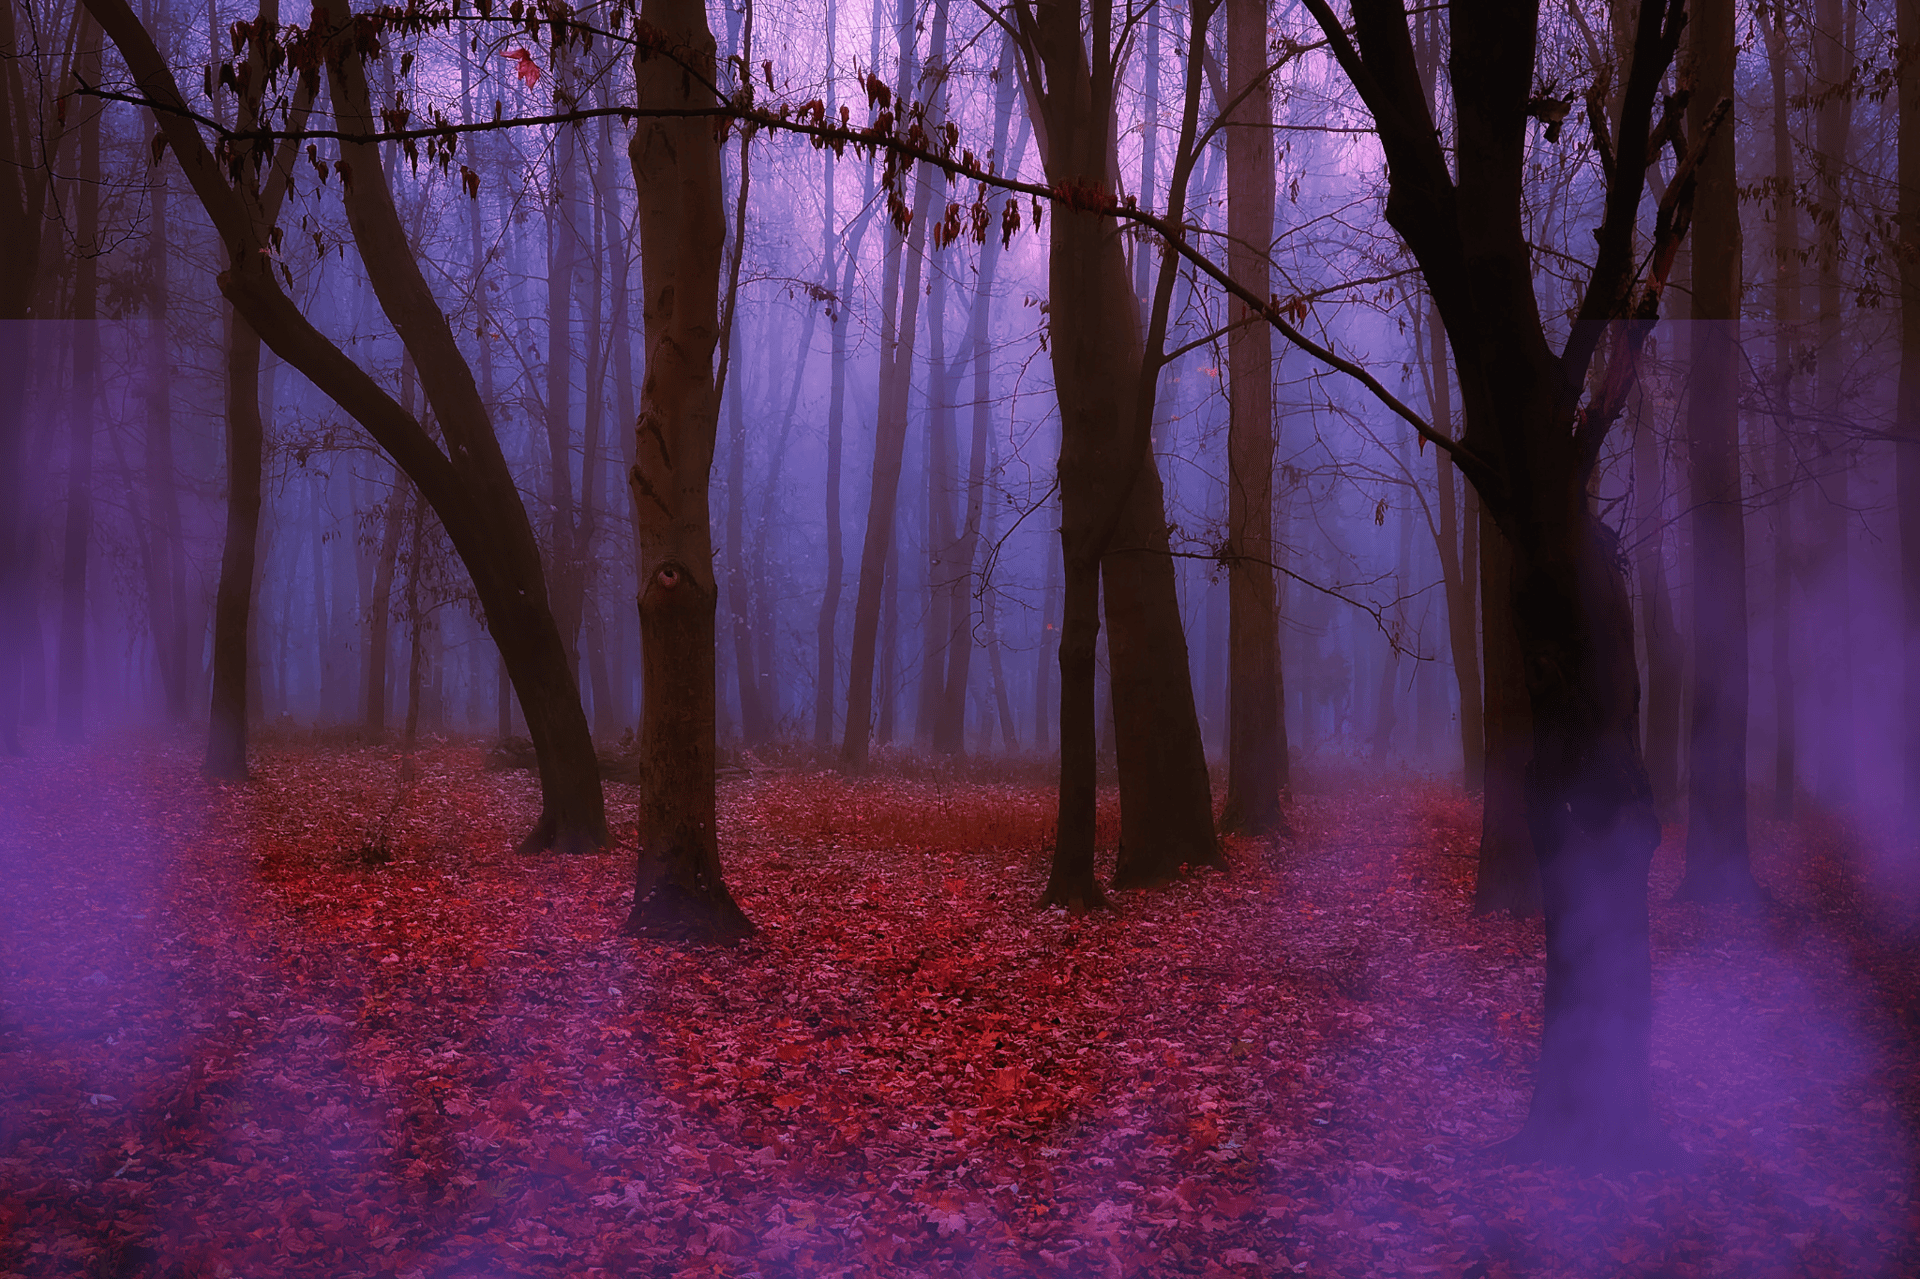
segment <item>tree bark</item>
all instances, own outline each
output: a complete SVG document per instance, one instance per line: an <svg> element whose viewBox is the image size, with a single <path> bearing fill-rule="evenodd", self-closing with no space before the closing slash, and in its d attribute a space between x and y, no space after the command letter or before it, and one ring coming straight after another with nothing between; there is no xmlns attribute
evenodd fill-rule
<svg viewBox="0 0 1920 1279"><path fill-rule="evenodd" d="M1230 413L1228 431L1227 532L1230 617L1227 790L1219 828L1226 833L1264 837L1287 828L1282 796L1289 780L1279 649L1279 623L1272 530L1274 494L1273 332L1265 323L1241 323L1228 334ZM1228 270L1263 298L1271 293L1270 245L1274 236L1275 162L1268 43L1267 0L1227 0L1227 93L1238 104L1225 135L1228 196ZM1229 303L1236 320L1253 319L1243 303Z"/></svg>
<svg viewBox="0 0 1920 1279"><path fill-rule="evenodd" d="M1489 516L1481 515L1480 550L1485 683L1482 818L1473 909L1475 914L1507 913L1521 918L1539 915L1541 907L1539 871L1527 822L1526 777L1532 754L1532 724L1523 667L1513 621L1511 548Z"/></svg>
<svg viewBox="0 0 1920 1279"><path fill-rule="evenodd" d="M1751 872L1747 835L1747 744L1749 645L1747 626L1746 552L1738 422L1741 234L1733 147L1723 146L1708 152L1698 170L1695 204L1697 232L1692 260L1692 353L1688 418L1693 508L1693 640L1695 656L1688 772L1689 801L1685 875L1678 896L1694 901L1755 901L1761 895ZM1690 131L1703 130L1714 103L1733 95L1735 71L1735 8L1733 0L1692 0L1688 27L1695 96L1689 102Z"/></svg>
<svg viewBox="0 0 1920 1279"><path fill-rule="evenodd" d="M639 200L636 221L641 260L646 367L631 484L640 532L642 573L639 603L643 661L642 781L635 897L624 931L641 937L726 942L754 931L723 881L717 840L714 648L718 588L714 576L709 492L720 396L714 373L724 221L719 142L707 119L656 117L641 120L629 149ZM635 55L636 103L640 108L697 109L714 105L715 44L699 0L644 0L640 14L667 46L658 56L643 46Z"/></svg>
<svg viewBox="0 0 1920 1279"><path fill-rule="evenodd" d="M1470 509L1462 516L1454 463L1436 448L1439 554L1448 618L1449 645L1459 705L1459 733L1463 764L1462 783L1468 794L1483 793L1486 773L1486 728L1482 692L1478 629L1478 605L1471 580L1477 555L1477 515ZM1444 326L1436 308L1429 311L1426 333L1430 346L1427 362L1432 417L1436 426L1450 434L1455 432ZM1470 531L1463 546L1462 528Z"/></svg>

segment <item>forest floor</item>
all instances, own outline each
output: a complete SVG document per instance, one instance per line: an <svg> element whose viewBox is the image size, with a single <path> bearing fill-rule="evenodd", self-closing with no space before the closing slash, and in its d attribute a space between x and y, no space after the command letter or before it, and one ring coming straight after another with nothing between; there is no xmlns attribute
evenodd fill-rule
<svg viewBox="0 0 1920 1279"><path fill-rule="evenodd" d="M527 774L485 774L478 746L433 746L402 794L391 749L274 749L245 786L203 781L193 744L122 738L0 765L0 1275L416 1277L458 1279L561 1275L977 1275L1910 1276L1918 1274L1915 951L1859 890L1860 841L1832 823L1756 828L1757 866L1775 904L1753 912L1672 904L1678 830L1655 864L1656 1103L1696 1167L1613 1178L1491 1163L1482 1152L1522 1120L1540 1013L1540 926L1468 913L1478 811L1457 790L1417 778L1365 778L1301 797L1291 840L1230 847L1232 869L1123 899L1118 916L1038 914L1053 793L1037 772L871 779L766 769L722 784L723 854L733 891L762 931L733 950L686 949L622 939L636 793L609 787L622 852L567 859L510 854L537 801Z"/></svg>

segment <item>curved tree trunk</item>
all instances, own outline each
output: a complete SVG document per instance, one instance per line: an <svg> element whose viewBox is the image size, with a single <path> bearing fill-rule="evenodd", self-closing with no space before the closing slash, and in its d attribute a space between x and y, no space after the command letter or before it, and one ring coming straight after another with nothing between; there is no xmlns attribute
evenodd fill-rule
<svg viewBox="0 0 1920 1279"><path fill-rule="evenodd" d="M640 621L643 659L642 792L635 897L624 931L654 938L729 941L754 931L722 880L715 815L715 627L718 590L714 576L709 491L719 406L713 363L720 325L717 312L724 227L719 145L710 122L699 118L642 120L629 149L637 190L646 361L631 485L641 543ZM635 54L636 103L643 107L696 108L711 105L716 47L699 0L644 0L640 18L662 34L673 57ZM698 80L685 74L682 63L702 71Z"/></svg>

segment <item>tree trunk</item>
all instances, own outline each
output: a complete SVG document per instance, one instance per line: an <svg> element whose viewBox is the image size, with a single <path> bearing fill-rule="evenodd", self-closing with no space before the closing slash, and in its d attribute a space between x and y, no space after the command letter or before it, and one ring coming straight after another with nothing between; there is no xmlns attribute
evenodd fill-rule
<svg viewBox="0 0 1920 1279"><path fill-rule="evenodd" d="M392 591L404 521L406 490L396 469L394 482L384 506L382 528L371 598L368 610L367 671L364 725L369 733L379 735L385 733L388 702L388 666Z"/></svg>
<svg viewBox="0 0 1920 1279"><path fill-rule="evenodd" d="M1775 737L1772 813L1782 822L1792 817L1796 787L1796 722L1791 630L1792 565L1793 561L1791 434L1793 427L1793 341L1800 322L1800 243L1792 137L1788 122L1786 5L1774 3L1766 43L1769 59L1774 189L1773 207L1774 251L1772 405L1775 431L1771 449L1773 481L1772 597L1770 603L1770 649ZM1902 181L1903 197L1910 186Z"/></svg>
<svg viewBox="0 0 1920 1279"><path fill-rule="evenodd" d="M1483 774L1483 808L1474 904L1475 914L1509 913L1517 917L1532 917L1541 911L1539 870L1527 821L1526 778L1533 752L1531 712L1513 617L1512 553L1504 535L1484 514L1481 518L1481 575L1485 685L1485 758Z"/></svg>
<svg viewBox="0 0 1920 1279"><path fill-rule="evenodd" d="M1453 461L1435 449L1439 512L1439 554L1448 619L1449 646L1459 705L1459 726L1463 765L1463 786L1469 795L1483 792L1486 767L1485 715L1482 700L1476 602L1471 578L1478 556L1475 544L1478 520L1471 510L1462 516ZM1437 308L1430 308L1425 335L1430 343L1427 363L1432 421L1449 435L1455 431L1446 350L1446 333ZM1468 530L1463 548L1462 529Z"/></svg>
<svg viewBox="0 0 1920 1279"><path fill-rule="evenodd" d="M735 363L731 389L725 396L728 425L727 512L724 525L727 610L741 716L742 739L749 748L764 743L769 735L754 650L744 552L746 491L745 462L747 439L741 384L743 369Z"/></svg>
<svg viewBox="0 0 1920 1279"><path fill-rule="evenodd" d="M1112 886L1117 890L1156 886L1173 880L1184 866L1226 866L1214 829L1210 783L1192 688L1189 657L1178 604L1160 476L1151 456L1142 462L1102 565L1121 807L1121 831ZM1115 269L1112 283L1120 289L1130 286L1124 271ZM1277 677L1277 634L1271 666Z"/></svg>
<svg viewBox="0 0 1920 1279"><path fill-rule="evenodd" d="M719 405L712 360L719 337L718 301L724 226L719 143L707 119L659 117L641 120L629 149L636 184L646 361L631 486L641 535L640 619L643 657L642 781L635 897L624 931L654 938L731 941L754 931L722 880L716 828L714 644L717 599L708 498ZM644 47L635 56L637 106L694 111L714 104L715 47L703 5L694 0L644 0L640 18L661 34L671 56L654 56Z"/></svg>
<svg viewBox="0 0 1920 1279"><path fill-rule="evenodd" d="M70 440L62 566L60 650L56 704L56 735L63 743L78 743L83 738L82 713L87 651L86 616L88 557L92 528L92 461L99 374L99 340L96 314L98 286L101 103L81 104L79 167L75 193L76 264L72 311L74 322L69 432ZM78 77L91 85L99 82L101 34L98 25L88 18L79 24L75 70Z"/></svg>
<svg viewBox="0 0 1920 1279"><path fill-rule="evenodd" d="M405 612L409 634L409 652L406 706L402 742L402 754L410 760L417 744L420 717L425 654L424 646L425 614L421 599L421 577L425 546L424 503L415 493L410 503L405 595Z"/></svg>
<svg viewBox="0 0 1920 1279"><path fill-rule="evenodd" d="M1174 274L1170 257L1163 260L1145 341L1119 228L1103 215L1061 203L1052 210L1049 264L1049 337L1062 432L1059 471L1062 551L1066 584L1061 636L1061 801L1053 869L1042 903L1080 911L1105 904L1093 875L1095 735L1093 719L1099 595L1104 577L1121 783L1122 831L1113 885L1125 889L1164 882L1184 864L1220 864L1170 556L1159 475L1153 461L1150 428ZM1117 79L1105 4L1093 4L1084 30L1078 6L1053 2L1018 14L1031 61L1044 68L1045 85L1026 80L1048 180L1058 187L1111 192L1117 170L1113 105ZM1189 59L1179 155L1168 206L1184 210L1199 87L1196 56Z"/></svg>
<svg viewBox="0 0 1920 1279"><path fill-rule="evenodd" d="M1228 431L1227 529L1230 618L1227 789L1219 827L1225 833L1264 837L1287 828L1281 800L1289 779L1279 652L1279 624L1272 530L1274 494L1273 332L1265 323L1241 323L1228 334L1230 413ZM1272 292L1268 250L1273 238L1275 167L1266 0L1227 0L1227 92L1238 104L1225 135L1228 195L1228 270L1263 298ZM1230 302L1235 320L1253 318L1243 303Z"/></svg>
<svg viewBox="0 0 1920 1279"><path fill-rule="evenodd" d="M553 142L553 198L548 211L547 310L547 342L544 394L544 424L548 449L549 512L549 578L552 608L571 672L579 679L578 645L584 600L585 549L579 546L575 492L572 480L571 424L573 347L572 338L573 279L578 262L578 171L582 163L576 128L558 129ZM552 71L557 83L571 81L564 55L556 49Z"/></svg>
<svg viewBox="0 0 1920 1279"><path fill-rule="evenodd" d="M231 308L227 309L226 377L227 467L226 521L220 575L216 596L208 745L203 769L212 778L246 780L249 724L248 669L253 659L249 647L262 495L264 428L260 415L259 386L262 342L243 317Z"/></svg>
<svg viewBox="0 0 1920 1279"><path fill-rule="evenodd" d="M849 675L848 708L840 760L842 769L858 773L867 767L872 729L876 652L906 438L908 406L926 228L932 216L934 189L931 167L921 165L912 222L904 238L897 225L890 237L882 290L884 308L880 388L872 478L857 590ZM898 0L899 90L910 94L917 84L912 0ZM897 320L893 316L895 282L902 279Z"/></svg>
<svg viewBox="0 0 1920 1279"><path fill-rule="evenodd" d="M165 168L155 165L149 187L151 200L147 323L146 452L148 489L148 520L152 549L147 576L150 620L169 722L178 723L186 719L188 650L185 549L183 545L172 429L172 366L168 346L170 291L168 253L170 200Z"/></svg>
<svg viewBox="0 0 1920 1279"><path fill-rule="evenodd" d="M1677 808L1680 774L1679 731L1683 662L1667 577L1663 501L1664 471L1651 417L1637 404L1633 416L1634 515L1636 527L1635 574L1639 590L1641 629L1648 670L1644 752L1657 806L1665 814Z"/></svg>
<svg viewBox="0 0 1920 1279"><path fill-rule="evenodd" d="M950 637L947 676L934 746L945 754L958 754L963 750L965 702L970 673L973 644L971 604L977 579L991 432L990 336L993 295L1003 244L990 230L981 247L967 337L968 355L972 373L971 431L965 514L959 545L951 558L950 571L956 576L950 595ZM1008 172L1017 172L1024 146L1024 137L1009 157L1007 143L1016 84L1008 47L1002 57L996 92L993 140L994 155L1007 157ZM989 644L996 644L986 601L991 583L981 582L981 624ZM999 655L996 647L991 658L998 696L1004 701L1005 691L999 680ZM958 383L957 370L947 384L948 403Z"/></svg>
<svg viewBox="0 0 1920 1279"><path fill-rule="evenodd" d="M1818 759L1820 795L1831 805L1849 807L1857 796L1857 736L1854 717L1851 514L1852 441L1845 420L1844 380L1850 360L1845 322L1841 265L1844 252L1845 194L1842 177L1848 165L1854 72L1851 6L1840 0L1815 0L1813 42L1816 107L1815 200L1820 212L1815 250L1818 315L1815 381L1819 426L1816 441L1819 471L1813 505L1817 554L1821 557L1822 596L1816 604L1821 618L1810 659L1820 709Z"/></svg>
<svg viewBox="0 0 1920 1279"><path fill-rule="evenodd" d="M1747 743L1749 644L1747 629L1746 552L1738 431L1740 262L1741 238L1733 147L1713 149L1699 166L1695 200L1697 234L1692 262L1692 353L1688 418L1692 491L1695 672L1689 745L1687 866L1678 896L1695 901L1754 901L1760 894L1751 872L1747 835ZM1715 103L1734 92L1735 16L1733 0L1692 0L1689 28L1695 85L1689 108L1691 130L1702 130Z"/></svg>
<svg viewBox="0 0 1920 1279"><path fill-rule="evenodd" d="M1896 417L1896 483L1902 607L1903 692L1900 721L1905 815L1910 827L1920 816L1920 69L1910 55L1900 62L1898 89L1898 235L1903 250L1899 255L1901 318ZM1920 49L1920 0L1896 0L1897 47L1909 51Z"/></svg>

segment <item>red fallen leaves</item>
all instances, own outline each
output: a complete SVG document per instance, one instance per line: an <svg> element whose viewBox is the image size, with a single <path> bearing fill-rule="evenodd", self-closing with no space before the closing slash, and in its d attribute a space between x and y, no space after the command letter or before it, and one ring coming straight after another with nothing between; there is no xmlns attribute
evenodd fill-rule
<svg viewBox="0 0 1920 1279"><path fill-rule="evenodd" d="M1417 784L1303 800L1296 844L1274 855L1236 845L1233 872L1126 899L1118 919L1035 915L1050 799L1046 785L759 775L722 794L727 873L763 933L735 951L688 951L618 940L624 858L515 859L506 850L533 810L528 780L480 773L477 751L429 750L394 819L392 864L366 865L358 851L392 802L395 761L382 751L270 756L246 788L201 784L190 750L115 747L6 765L0 783L8 893L0 901L0 1272L145 1275L798 1274L1834 1274L1911 1272L1912 1162L1897 1137L1899 1059L1852 983L1841 940L1816 927L1776 947L1767 921L1661 905L1657 1072L1666 1122L1704 1160L1701 1174L1610 1180L1481 1165L1475 1151L1518 1125L1538 1022L1538 927L1465 916L1475 812L1460 798ZM1790 863L1775 855L1762 876L1791 890ZM633 794L615 787L612 817L631 819Z"/></svg>

